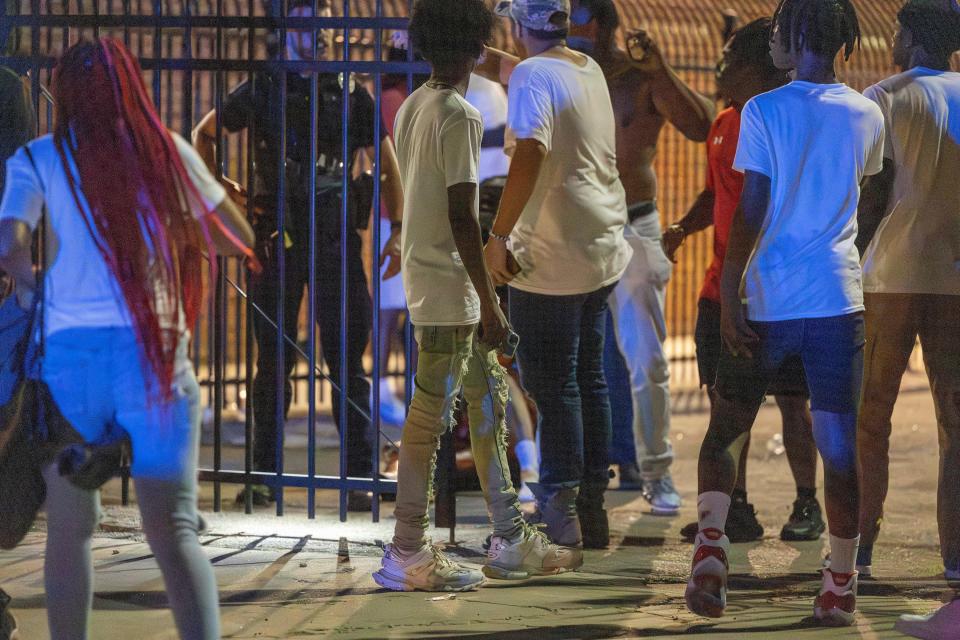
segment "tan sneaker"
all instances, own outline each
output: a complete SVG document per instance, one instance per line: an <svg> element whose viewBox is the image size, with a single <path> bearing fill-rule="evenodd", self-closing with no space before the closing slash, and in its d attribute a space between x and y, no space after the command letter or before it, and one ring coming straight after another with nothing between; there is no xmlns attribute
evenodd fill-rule
<svg viewBox="0 0 960 640"><path fill-rule="evenodd" d="M473 590L484 584L484 576L480 571L463 566L451 560L438 548L429 542L416 553L408 556L398 553L391 544L386 546L381 569L373 574L374 581L381 587L395 591L433 591L456 592Z"/></svg>
<svg viewBox="0 0 960 640"><path fill-rule="evenodd" d="M579 550L562 547L551 543L545 534L534 526L524 523L521 533L513 540L500 536L492 536L487 554L487 562L483 568L483 574L490 578L509 580L518 580L540 575L551 575L574 570L583 564L582 554Z"/></svg>

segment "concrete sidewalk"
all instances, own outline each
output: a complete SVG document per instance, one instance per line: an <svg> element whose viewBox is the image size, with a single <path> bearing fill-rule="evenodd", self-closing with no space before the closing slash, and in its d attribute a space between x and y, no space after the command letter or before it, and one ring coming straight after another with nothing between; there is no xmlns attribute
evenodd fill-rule
<svg viewBox="0 0 960 640"><path fill-rule="evenodd" d="M513 639L705 636L774 638L901 637L891 629L899 613L931 611L948 591L942 579L935 523L936 429L929 392L903 394L894 419L895 445L892 454L892 486L884 532L875 554L875 580L861 582L858 627L840 630L820 629L810 619L824 542L784 543L776 537L789 512L794 490L785 458L765 445L780 428L776 408L764 407L755 431L748 488L768 533L760 543L733 545L729 614L720 621L701 619L686 612L682 598L691 547L679 540L678 529L694 517L696 453L707 420L705 415L683 415L675 419L674 436L678 459L673 473L687 502L678 518L651 516L644 500L636 493L609 491L608 498L614 539L608 551L587 553L584 568L579 572L518 583L491 582L479 592L452 595L380 592L369 576L378 567L381 544L392 535L391 505L384 504L382 523L372 524L368 516L352 514L348 523L337 523L334 492L318 492L318 518L309 522L302 513L306 493L288 490L287 517L275 518L269 509L248 517L236 510L205 514L210 529L201 537L220 584L225 638L479 638ZM155 640L175 638L160 573L140 533L136 509L116 506L116 486L105 491L105 519L95 541L96 592L91 639ZM42 578L43 520L20 548L0 554L0 584L12 595L24 640L46 639L45 602ZM466 562L482 564L481 542L488 532L482 499L475 494L460 495L457 544L447 549ZM434 530L434 540L447 540L448 530ZM200 505L209 507L210 489L206 487Z"/></svg>

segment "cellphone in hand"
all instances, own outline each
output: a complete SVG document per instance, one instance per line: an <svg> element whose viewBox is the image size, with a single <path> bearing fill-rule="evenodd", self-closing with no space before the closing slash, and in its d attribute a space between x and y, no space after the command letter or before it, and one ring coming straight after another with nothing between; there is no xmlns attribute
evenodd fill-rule
<svg viewBox="0 0 960 640"><path fill-rule="evenodd" d="M512 329L508 331L507 336L501 346L500 353L505 357L510 359L515 358L520 339L518 335Z"/></svg>

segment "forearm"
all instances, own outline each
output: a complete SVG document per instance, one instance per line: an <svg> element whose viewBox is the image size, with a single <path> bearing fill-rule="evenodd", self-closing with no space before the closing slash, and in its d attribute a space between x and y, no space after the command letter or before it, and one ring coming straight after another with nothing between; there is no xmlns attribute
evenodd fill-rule
<svg viewBox="0 0 960 640"><path fill-rule="evenodd" d="M532 140L519 140L509 170L497 215L492 226L492 232L497 235L508 236L512 231L534 191L546 151L540 143Z"/></svg>
<svg viewBox="0 0 960 640"><path fill-rule="evenodd" d="M879 175L868 177L863 186L857 213L858 231L856 245L862 257L887 213L894 180L894 166L891 160L884 160L884 167Z"/></svg>
<svg viewBox="0 0 960 640"><path fill-rule="evenodd" d="M209 171L218 176L217 157L216 118L216 111L209 111L194 129L192 133L192 143Z"/></svg>
<svg viewBox="0 0 960 640"><path fill-rule="evenodd" d="M715 200L715 196L714 192L707 190L703 190L700 194L688 212L681 220L676 223L682 230L684 235L688 236L701 231L711 226L714 220L713 215Z"/></svg>
<svg viewBox="0 0 960 640"><path fill-rule="evenodd" d="M521 61L519 57L491 47L487 47L484 61L474 69L475 73L489 80L505 85L509 84L509 80L513 70Z"/></svg>
<svg viewBox="0 0 960 640"><path fill-rule="evenodd" d="M35 276L33 268L31 248L32 240L31 233L27 225L19 221L5 220L0 223L0 269L12 276L19 287L30 289L35 288Z"/></svg>
<svg viewBox="0 0 960 640"><path fill-rule="evenodd" d="M759 229L753 229L746 222L742 208L738 207L733 220L723 264L720 286L721 304L738 304L740 300L740 287L743 275L759 234Z"/></svg>
<svg viewBox="0 0 960 640"><path fill-rule="evenodd" d="M652 88L655 105L661 114L686 137L695 142L706 141L712 124L716 116L716 110L714 102L688 86L667 63L663 68L652 77Z"/></svg>
<svg viewBox="0 0 960 640"><path fill-rule="evenodd" d="M404 196L402 182L400 175L398 163L393 145L389 138L385 138L381 146L382 184L382 197L392 223L401 223L403 219L403 202Z"/></svg>
<svg viewBox="0 0 960 640"><path fill-rule="evenodd" d="M498 304L495 288L484 263L481 229L478 222L468 211L452 212L450 216L450 224L455 244L461 260L480 299L482 306Z"/></svg>

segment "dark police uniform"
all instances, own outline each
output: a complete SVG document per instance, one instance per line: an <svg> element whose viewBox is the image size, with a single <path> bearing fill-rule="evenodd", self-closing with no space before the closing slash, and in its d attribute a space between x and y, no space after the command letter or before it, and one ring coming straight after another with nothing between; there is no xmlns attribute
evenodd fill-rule
<svg viewBox="0 0 960 640"><path fill-rule="evenodd" d="M284 331L295 339L301 302L309 277L309 222L308 217L310 161L310 80L297 74L256 74L235 88L223 103L222 122L229 132L252 127L254 144L254 183L250 194L260 213L254 223L257 239L257 253L264 266L263 273L249 277L252 300L271 318L276 320L280 274L277 257L279 247L277 217L281 141L280 112L281 79L287 82L285 177L286 181L284 299ZM377 144L374 133L375 104L365 89L358 85L350 91L348 156L342 157L342 88L337 74L320 74L318 81L318 104L316 218L316 303L323 355L333 381L340 386L341 294L341 180L357 150ZM361 239L354 222L370 215L368 210L352 212L347 237L348 304L347 347L348 394L352 402L370 412L370 389L361 360L371 332L372 306L361 258ZM277 332L256 312L254 332L258 346L257 369L253 386L253 408L255 423L254 464L257 471L276 470L276 382ZM348 476L370 477L372 468L369 420L348 404L347 414ZM297 356L288 344L285 349L285 413L289 406L293 389L289 379ZM340 429L340 394L333 392L334 417Z"/></svg>

